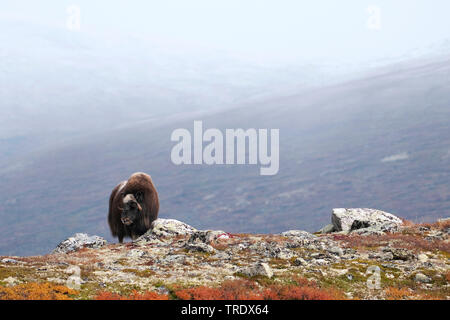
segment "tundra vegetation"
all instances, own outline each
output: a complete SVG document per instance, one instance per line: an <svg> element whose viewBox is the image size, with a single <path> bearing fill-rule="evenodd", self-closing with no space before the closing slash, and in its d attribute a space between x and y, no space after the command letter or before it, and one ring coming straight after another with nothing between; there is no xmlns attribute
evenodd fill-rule
<svg viewBox="0 0 450 320"><path fill-rule="evenodd" d="M427 299L450 299L449 238L450 220L442 220L429 224L415 224L405 221L386 232L374 225L360 224L365 228L349 231L334 231L312 234L305 231L293 230L278 234L232 234L222 231L198 230L177 220L167 219L157 219L149 231L134 241L121 244L109 244L100 239L84 242L88 237L78 235L67 240L51 253L46 255L25 257L5 256L0 257L0 299L96 299L100 300L223 299L293 299L297 300L374 299L412 300ZM77 287L70 280L75 278L79 280Z"/></svg>

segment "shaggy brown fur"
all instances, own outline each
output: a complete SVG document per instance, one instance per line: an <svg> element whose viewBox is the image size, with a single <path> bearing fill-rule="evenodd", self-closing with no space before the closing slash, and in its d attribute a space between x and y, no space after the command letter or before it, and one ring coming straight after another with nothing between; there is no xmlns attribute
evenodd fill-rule
<svg viewBox="0 0 450 320"><path fill-rule="evenodd" d="M109 209L108 220L111 232L114 237L118 237L119 242L122 243L124 237L131 237L133 240L146 232L150 228L153 221L157 218L159 207L158 193L149 175L144 173L135 173L127 180L117 185L112 191L109 201Z"/></svg>

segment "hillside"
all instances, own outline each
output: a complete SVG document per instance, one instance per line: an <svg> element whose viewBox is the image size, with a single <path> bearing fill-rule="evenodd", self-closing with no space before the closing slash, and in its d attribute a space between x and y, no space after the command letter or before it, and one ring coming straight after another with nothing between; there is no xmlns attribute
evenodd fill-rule
<svg viewBox="0 0 450 320"><path fill-rule="evenodd" d="M238 234L215 230L198 230L191 226L173 219L159 219L154 222L153 228L135 241L123 244L109 244L101 237L78 234L61 242L51 254L28 257L0 257L0 299L227 299L305 299L309 300L338 299L389 299L393 300L450 299L449 244L450 223L448 219L429 224L413 224L381 211L369 209L333 209L332 219L334 231L315 235L302 230L291 230L278 234ZM358 227L357 221L365 223L363 228Z"/></svg>
<svg viewBox="0 0 450 320"><path fill-rule="evenodd" d="M448 169L450 158L450 134L448 122L450 115L450 60L442 59L433 61L408 63L390 67L361 79L313 90L300 94L263 100L234 109L185 120L138 124L65 142L18 159L0 171L0 254L28 255L46 253L68 234L83 232L100 235L110 240L106 219L108 197L113 187L135 171L150 173L159 191L161 205L160 217L172 217L203 229L216 228L237 232L276 233L300 225L306 230L315 231L328 220L328 212L333 206L352 207L376 207L417 222L433 221L448 214L450 207L450 178ZM193 120L203 120L203 128L280 128L280 172L275 176L259 176L258 166L175 166L170 160L170 151L174 144L169 138L175 128L193 129Z"/></svg>

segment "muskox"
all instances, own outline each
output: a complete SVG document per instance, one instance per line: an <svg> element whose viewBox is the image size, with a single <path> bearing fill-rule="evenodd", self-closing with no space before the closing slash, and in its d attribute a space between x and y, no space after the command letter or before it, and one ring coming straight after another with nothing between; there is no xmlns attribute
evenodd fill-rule
<svg viewBox="0 0 450 320"><path fill-rule="evenodd" d="M121 244L124 237L129 237L134 240L149 230L153 221L157 218L159 207L159 203L158 194L150 176L144 173L133 173L129 179L118 184L112 191L109 201L109 206L108 221L112 235L117 238Z"/></svg>

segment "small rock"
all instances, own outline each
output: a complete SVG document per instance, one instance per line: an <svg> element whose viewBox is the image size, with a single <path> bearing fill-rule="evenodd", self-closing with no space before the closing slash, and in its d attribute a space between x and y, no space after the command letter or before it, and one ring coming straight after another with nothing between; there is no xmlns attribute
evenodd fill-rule
<svg viewBox="0 0 450 320"><path fill-rule="evenodd" d="M417 273L415 276L415 281L424 283L428 283L431 282L431 279L427 276L422 273Z"/></svg>
<svg viewBox="0 0 450 320"><path fill-rule="evenodd" d="M157 287L155 291L159 294L165 295L169 295L170 294L170 290L166 287L162 285L162 286Z"/></svg>
<svg viewBox="0 0 450 320"><path fill-rule="evenodd" d="M215 253L215 249L210 245L203 243L187 243L185 247L188 251L200 252L209 253Z"/></svg>
<svg viewBox="0 0 450 320"><path fill-rule="evenodd" d="M428 256L425 254L419 254L418 256L418 260L423 263L427 262L428 260Z"/></svg>
<svg viewBox="0 0 450 320"><path fill-rule="evenodd" d="M384 261L389 261L394 260L394 255L390 252L371 252L373 253L369 253L368 258L371 259L376 259Z"/></svg>
<svg viewBox="0 0 450 320"><path fill-rule="evenodd" d="M313 261L315 264L320 265L325 265L331 263L328 260L324 259L317 259Z"/></svg>
<svg viewBox="0 0 450 320"><path fill-rule="evenodd" d="M391 252L387 252L385 253L380 255L380 259L384 261L389 261L394 260L394 256Z"/></svg>
<svg viewBox="0 0 450 320"><path fill-rule="evenodd" d="M5 258L1 260L2 263L15 264L16 264L20 262L14 259L9 258Z"/></svg>
<svg viewBox="0 0 450 320"><path fill-rule="evenodd" d="M218 239L227 239L230 237L229 234L223 231L219 230L203 230L199 231L195 231L190 237L188 241L190 243L199 242L209 244L217 240Z"/></svg>
<svg viewBox="0 0 450 320"><path fill-rule="evenodd" d="M409 250L401 248L394 248L386 247L382 250L387 253L392 253L393 257L392 260L400 260L404 261L413 260L415 259L415 255Z"/></svg>
<svg viewBox="0 0 450 320"><path fill-rule="evenodd" d="M177 255L169 255L165 257L161 260L162 263L167 264L175 264L175 263L179 264L183 264L186 260L186 256L184 255L179 254Z"/></svg>
<svg viewBox="0 0 450 320"><path fill-rule="evenodd" d="M20 283L22 281L20 281L16 278L12 277L8 277L2 280L2 281L6 283L8 287L9 286L13 286Z"/></svg>
<svg viewBox="0 0 450 320"><path fill-rule="evenodd" d="M293 265L298 266L306 266L307 264L307 262L303 259L299 257L298 257L293 261Z"/></svg>
<svg viewBox="0 0 450 320"><path fill-rule="evenodd" d="M332 247L328 249L328 253L329 252L336 255L341 256L343 256L344 252L342 248L338 247Z"/></svg>
<svg viewBox="0 0 450 320"><path fill-rule="evenodd" d="M327 258L327 254L326 254L322 252L315 252L317 253L313 253L309 256L313 259L320 259Z"/></svg>
<svg viewBox="0 0 450 320"><path fill-rule="evenodd" d="M269 265L266 263L259 263L253 266L242 270L241 273L250 277L256 276L261 275L259 276L264 276L270 278L273 276L273 272Z"/></svg>
<svg viewBox="0 0 450 320"><path fill-rule="evenodd" d="M84 233L78 233L73 236L61 242L53 251L53 253L67 253L79 250L79 249L87 247L88 248L99 248L105 245L108 242L103 238L95 235L89 236Z"/></svg>
<svg viewBox="0 0 450 320"><path fill-rule="evenodd" d="M289 237L296 237L309 240L317 239L318 237L306 231L300 230L291 230L281 233L282 236Z"/></svg>
<svg viewBox="0 0 450 320"><path fill-rule="evenodd" d="M140 258L146 255L146 252L145 252L141 250L135 249L133 249L129 251L126 255L127 257L136 258Z"/></svg>
<svg viewBox="0 0 450 320"><path fill-rule="evenodd" d="M274 242L269 243L263 242L258 242L254 244L253 244L248 248L251 250L257 252L257 253L270 258L287 259L291 259L294 255L292 251L283 247L278 244Z"/></svg>
<svg viewBox="0 0 450 320"><path fill-rule="evenodd" d="M365 228L357 229L352 229L351 231L356 234L364 236L371 235L382 235L386 233L392 233L398 231L399 225L395 223L387 222L389 223L384 223L370 226Z"/></svg>
<svg viewBox="0 0 450 320"><path fill-rule="evenodd" d="M330 268L330 271L334 274L338 276L340 276L344 275L348 273L348 269L334 269Z"/></svg>
<svg viewBox="0 0 450 320"><path fill-rule="evenodd" d="M317 231L317 233L324 234L331 233L335 231L336 231L333 224L329 224L325 226L324 227Z"/></svg>
<svg viewBox="0 0 450 320"><path fill-rule="evenodd" d="M152 228L148 231L141 237L145 237L147 235L155 235L159 237L171 237L181 235L188 235L192 234L198 230L193 227L180 221L173 219L162 219L160 218L155 220L152 224Z"/></svg>
<svg viewBox="0 0 450 320"><path fill-rule="evenodd" d="M446 238L446 234L443 232L438 230L434 230L430 232L429 232L425 239L430 241L439 240L445 240Z"/></svg>
<svg viewBox="0 0 450 320"><path fill-rule="evenodd" d="M212 258L220 260L229 260L231 257L229 253L225 252L219 252L217 253L210 258Z"/></svg>

